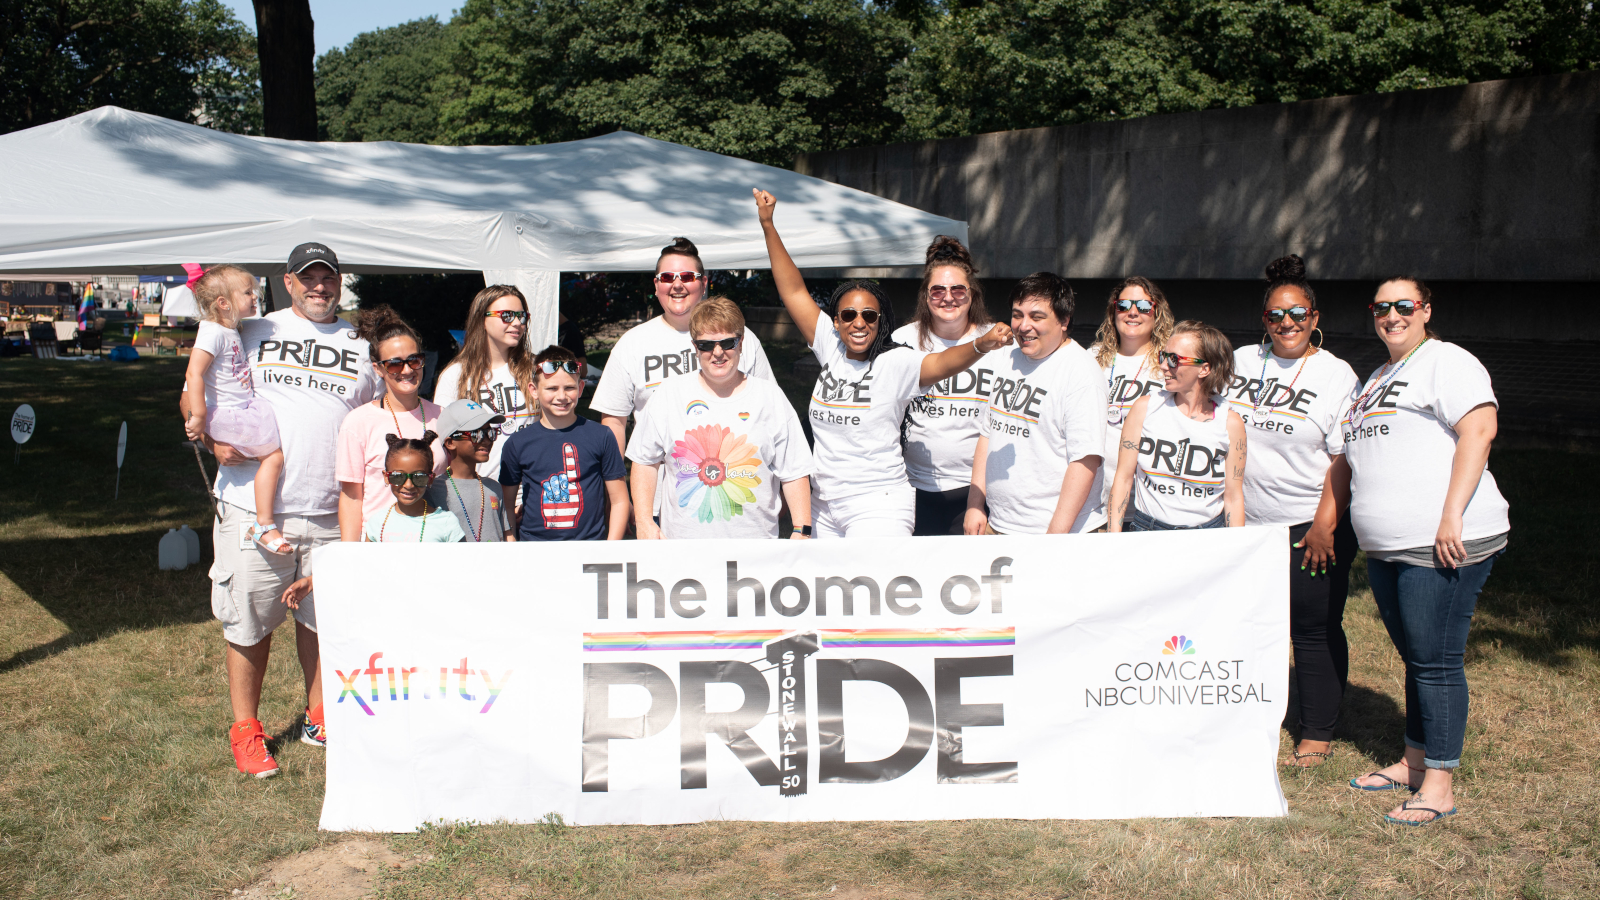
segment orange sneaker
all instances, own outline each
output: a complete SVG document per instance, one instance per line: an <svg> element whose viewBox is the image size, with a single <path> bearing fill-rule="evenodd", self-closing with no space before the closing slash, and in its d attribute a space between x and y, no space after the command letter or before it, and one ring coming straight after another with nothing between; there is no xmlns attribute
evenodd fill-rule
<svg viewBox="0 0 1600 900"><path fill-rule="evenodd" d="M323 715L323 706L319 704L315 709L308 709L304 712L300 739L302 743L321 748L326 748L326 730Z"/></svg>
<svg viewBox="0 0 1600 900"><path fill-rule="evenodd" d="M266 744L266 738L260 722L254 718L235 722L230 729L230 742L237 767L243 773L253 775L257 778L266 778L278 774L279 769Z"/></svg>

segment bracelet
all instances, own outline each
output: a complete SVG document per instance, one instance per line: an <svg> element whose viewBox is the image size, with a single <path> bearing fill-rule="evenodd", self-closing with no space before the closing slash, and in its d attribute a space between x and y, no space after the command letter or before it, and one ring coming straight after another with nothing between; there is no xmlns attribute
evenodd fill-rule
<svg viewBox="0 0 1600 900"><path fill-rule="evenodd" d="M812 536L813 529L811 525L795 525L792 529L792 533L802 535L808 537Z"/></svg>

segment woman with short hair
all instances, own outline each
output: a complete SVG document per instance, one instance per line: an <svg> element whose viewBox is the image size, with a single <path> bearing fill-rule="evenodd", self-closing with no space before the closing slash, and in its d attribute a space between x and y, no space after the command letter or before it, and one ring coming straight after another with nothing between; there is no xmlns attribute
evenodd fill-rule
<svg viewBox="0 0 1600 900"><path fill-rule="evenodd" d="M915 535L960 534L967 502L968 484L991 380L981 363L931 385L913 401L904 422L903 446L906 471L915 492ZM942 351L976 339L984 333L991 321L984 303L984 294L969 252L957 238L941 235L928 248L914 319L894 331L890 339L923 352Z"/></svg>
<svg viewBox="0 0 1600 900"><path fill-rule="evenodd" d="M1178 323L1160 356L1165 392L1136 400L1122 428L1116 481L1110 496L1109 532L1238 527L1246 525L1243 483L1246 455L1246 433L1242 419L1222 402L1233 371L1233 347L1218 329L1193 320Z"/></svg>
<svg viewBox="0 0 1600 900"><path fill-rule="evenodd" d="M1163 389L1159 353L1171 336L1175 325L1175 319L1164 293L1156 283L1141 276L1130 276L1119 282L1110 293L1101 325L1089 350L1105 377L1108 395L1106 443L1102 468L1103 490L1098 502L1106 503L1115 478L1122 424L1135 402L1149 393Z"/></svg>
<svg viewBox="0 0 1600 900"><path fill-rule="evenodd" d="M1299 699L1299 739L1288 765L1313 768L1330 758L1331 742L1348 676L1348 646L1342 623L1356 541L1347 512L1348 500L1324 489L1331 463L1345 452L1339 420L1348 407L1359 381L1349 365L1320 346L1319 309L1301 257L1291 255L1275 260L1265 268L1268 283L1262 300L1262 342L1237 349L1228 402L1249 430L1251 459L1243 481L1247 524L1289 528L1290 635L1294 650L1294 673Z"/></svg>
<svg viewBox="0 0 1600 900"><path fill-rule="evenodd" d="M502 439L495 441L488 460L477 467L480 476L497 478L506 438L533 422L537 415L537 405L533 398L533 356L526 342L529 312L524 294L515 286L499 284L485 287L474 298L468 312L461 350L454 360L440 372L435 383L434 402L442 408L459 399L474 400L506 419L498 427Z"/></svg>
<svg viewBox="0 0 1600 900"><path fill-rule="evenodd" d="M893 341L894 307L878 285L865 281L849 281L836 288L823 311L818 308L772 222L777 200L764 190L753 191L779 297L822 367L809 404L816 464L811 508L818 537L909 536L914 528L915 494L908 479L900 442L902 421L911 402L931 385L972 366L985 353L1011 342L1010 326L999 323L977 339L940 352L926 354Z"/></svg>
<svg viewBox="0 0 1600 900"><path fill-rule="evenodd" d="M1463 658L1479 592L1509 540L1509 508L1486 464L1497 429L1497 401L1484 365L1460 346L1441 341L1431 329L1432 295L1426 285L1414 277L1395 277L1381 284L1371 305L1377 335L1388 348L1389 361L1370 376L1341 419L1346 452L1336 460L1328 481L1337 489L1348 475L1351 521L1367 560L1369 581L1383 622L1405 666L1406 747L1402 761L1349 782L1359 790L1410 789L1415 795L1385 815L1386 822L1410 826L1424 826L1456 812L1452 783L1463 749L1469 701Z"/></svg>
<svg viewBox="0 0 1600 900"><path fill-rule="evenodd" d="M814 463L799 419L783 391L771 380L749 378L740 368L745 321L741 311L730 299L718 297L702 301L691 313L690 333L699 364L696 371L671 377L656 390L657 397L642 411L628 447L636 529L639 539L720 538L776 538L781 499L787 501L793 526L790 538L809 538L812 533L809 478ZM658 525L652 516L658 485L663 491Z"/></svg>

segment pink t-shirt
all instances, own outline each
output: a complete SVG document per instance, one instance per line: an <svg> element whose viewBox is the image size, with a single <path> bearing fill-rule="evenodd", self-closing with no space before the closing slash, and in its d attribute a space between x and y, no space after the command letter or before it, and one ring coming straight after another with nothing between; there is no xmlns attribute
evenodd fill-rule
<svg viewBox="0 0 1600 900"><path fill-rule="evenodd" d="M375 513L381 513L396 501L384 475L384 463L389 448L385 436L394 433L397 418L402 437L419 438L425 430L436 430L441 407L423 398L418 409L407 412L382 408L382 399L357 406L344 418L339 431L336 473L337 481L363 484L363 522ZM436 478L445 471L449 461L441 439L436 438L433 445Z"/></svg>

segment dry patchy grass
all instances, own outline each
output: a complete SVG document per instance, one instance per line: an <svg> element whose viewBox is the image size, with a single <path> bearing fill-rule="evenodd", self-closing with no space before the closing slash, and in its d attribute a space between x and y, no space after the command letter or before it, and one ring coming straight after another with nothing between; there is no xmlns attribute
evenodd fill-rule
<svg viewBox="0 0 1600 900"><path fill-rule="evenodd" d="M385 840L409 864L379 876L382 897L824 897L833 899L970 897L1600 897L1597 844L1600 621L1593 602L1596 584L1594 454L1552 449L1496 450L1492 464L1513 506L1514 546L1488 583L1468 651L1474 706L1457 794L1463 813L1429 829L1386 827L1379 817L1397 798L1349 790L1346 779L1391 761L1401 747L1400 666L1361 584L1346 617L1352 644L1352 685L1331 764L1284 775L1291 813L1286 819L777 824L719 823L674 827L446 826ZM209 617L204 568L157 573L154 544L167 527L208 522L204 496L173 410L182 362L158 359L125 366L8 360L0 364L0 397L35 405L42 425L19 467L0 461L0 897L217 897L255 881L276 858L338 840L315 830L324 778L321 752L293 743L281 749L282 776L262 783L236 774L224 738L229 719L219 630ZM301 702L298 669L288 639L273 658L262 710L269 728L289 726ZM116 427L127 418L131 434L121 501L110 502ZM1086 772L1083 776L1137 778L1139 773Z"/></svg>

